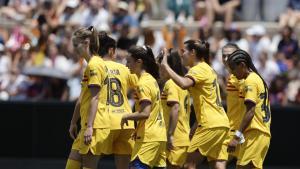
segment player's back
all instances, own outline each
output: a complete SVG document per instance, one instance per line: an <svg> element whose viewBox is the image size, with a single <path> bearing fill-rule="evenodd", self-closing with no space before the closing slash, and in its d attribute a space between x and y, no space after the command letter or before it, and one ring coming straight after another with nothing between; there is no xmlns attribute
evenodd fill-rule
<svg viewBox="0 0 300 169"><path fill-rule="evenodd" d="M127 113L132 113L130 105L127 96L127 92L130 87L134 87L137 83L138 79L137 79L136 75L131 74L129 70L125 65L112 61L105 61L106 68L108 73L107 77L104 82L104 91L107 95L106 103L108 112L109 112L111 120L111 129L121 129L120 122L123 115ZM134 128L133 122L131 121L127 127L125 124L124 128Z"/></svg>

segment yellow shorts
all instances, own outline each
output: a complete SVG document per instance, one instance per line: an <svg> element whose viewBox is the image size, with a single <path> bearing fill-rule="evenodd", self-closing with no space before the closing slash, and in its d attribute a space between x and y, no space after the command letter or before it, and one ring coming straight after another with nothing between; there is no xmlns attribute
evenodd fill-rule
<svg viewBox="0 0 300 169"><path fill-rule="evenodd" d="M80 150L80 140L79 140L79 133L78 135L74 141L72 145L72 148L70 149L79 151ZM79 132L80 133L80 132Z"/></svg>
<svg viewBox="0 0 300 169"><path fill-rule="evenodd" d="M90 144L88 145L87 146L84 142L84 134L85 130L83 129L82 129L79 134L79 146L80 144L79 153L82 154L86 154L90 151L92 154L97 155L101 155L103 152L104 154L103 149L108 145L105 145L106 141L107 138L110 132L110 129L94 129L93 131L92 140Z"/></svg>
<svg viewBox="0 0 300 169"><path fill-rule="evenodd" d="M224 144L227 148L229 143L235 136L235 131L233 130L229 132L227 137L225 141L224 140ZM240 148L240 144L238 144L234 152L230 152L229 155L230 156L231 156L237 159L239 155Z"/></svg>
<svg viewBox="0 0 300 169"><path fill-rule="evenodd" d="M166 142L135 142L135 143L131 157L131 161L135 160L137 158L143 163L147 165L152 168L153 167L166 167L166 151L165 153L166 147Z"/></svg>
<svg viewBox="0 0 300 169"><path fill-rule="evenodd" d="M168 162L173 165L182 167L184 164L186 160L187 156L187 152L188 146L177 146L179 147L175 147L170 151L166 150L167 158Z"/></svg>
<svg viewBox="0 0 300 169"><path fill-rule="evenodd" d="M105 144L106 145L107 145L103 151L104 154L110 154L127 155L131 155L134 143L134 140L131 139L131 137L134 131L134 129L121 129L119 130L110 130L110 132Z"/></svg>
<svg viewBox="0 0 300 169"><path fill-rule="evenodd" d="M212 128L208 128L198 127L196 130L194 135L191 141L190 145L188 149L188 153L191 153L197 151L195 150L199 150L200 154L207 157L208 161L219 160L227 160L228 158L227 145L224 144L224 142L228 136L228 131L229 129L224 127Z"/></svg>
<svg viewBox="0 0 300 169"><path fill-rule="evenodd" d="M266 156L270 143L270 136L258 130L249 130L251 131L247 131L244 135L245 138L245 142L241 145L240 150L239 159L238 157L237 165L244 166L250 163L251 162L256 168L261 169L262 169L263 165L263 162Z"/></svg>

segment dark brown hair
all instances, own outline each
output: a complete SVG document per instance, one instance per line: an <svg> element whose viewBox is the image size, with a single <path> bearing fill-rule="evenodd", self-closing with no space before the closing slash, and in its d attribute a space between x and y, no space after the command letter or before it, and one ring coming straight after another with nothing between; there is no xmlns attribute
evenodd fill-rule
<svg viewBox="0 0 300 169"><path fill-rule="evenodd" d="M210 64L209 55L209 43L207 41L197 40L187 40L189 41L185 41L184 44L188 47L186 48L190 51L195 50L196 54L196 56L198 59L202 59L203 58L207 64Z"/></svg>

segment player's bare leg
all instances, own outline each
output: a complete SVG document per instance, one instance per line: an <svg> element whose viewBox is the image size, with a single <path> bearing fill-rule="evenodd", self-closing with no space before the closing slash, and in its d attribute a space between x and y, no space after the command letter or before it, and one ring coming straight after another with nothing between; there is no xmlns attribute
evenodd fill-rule
<svg viewBox="0 0 300 169"><path fill-rule="evenodd" d="M130 155L116 155L114 156L115 160L116 169L128 169L129 167L130 159Z"/></svg>
<svg viewBox="0 0 300 169"><path fill-rule="evenodd" d="M194 151L196 152L188 153L186 163L184 165L184 169L196 169L198 163L203 161L204 160L204 156L201 155L199 151Z"/></svg>
<svg viewBox="0 0 300 169"><path fill-rule="evenodd" d="M181 169L181 167L179 166L174 165L170 164L168 160L167 161L167 169Z"/></svg>
<svg viewBox="0 0 300 169"><path fill-rule="evenodd" d="M100 156L98 155L94 155L90 152L86 153L88 154L82 155L82 164L84 169L97 169L99 158L100 160Z"/></svg>
<svg viewBox="0 0 300 169"><path fill-rule="evenodd" d="M226 161L224 160L215 160L210 162L209 161L210 168L213 169L226 169Z"/></svg>
<svg viewBox="0 0 300 169"><path fill-rule="evenodd" d="M80 155L78 150L71 150L71 151L68 158L67 163L65 168L68 169L81 169L82 158L81 155Z"/></svg>

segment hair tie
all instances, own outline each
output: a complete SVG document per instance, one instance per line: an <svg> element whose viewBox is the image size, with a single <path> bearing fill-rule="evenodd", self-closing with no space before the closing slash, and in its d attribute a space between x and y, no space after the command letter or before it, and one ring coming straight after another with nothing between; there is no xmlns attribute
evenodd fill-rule
<svg viewBox="0 0 300 169"><path fill-rule="evenodd" d="M147 51L147 47L144 45L141 47Z"/></svg>
<svg viewBox="0 0 300 169"><path fill-rule="evenodd" d="M89 31L93 31L94 27L93 26L89 26L88 29Z"/></svg>

